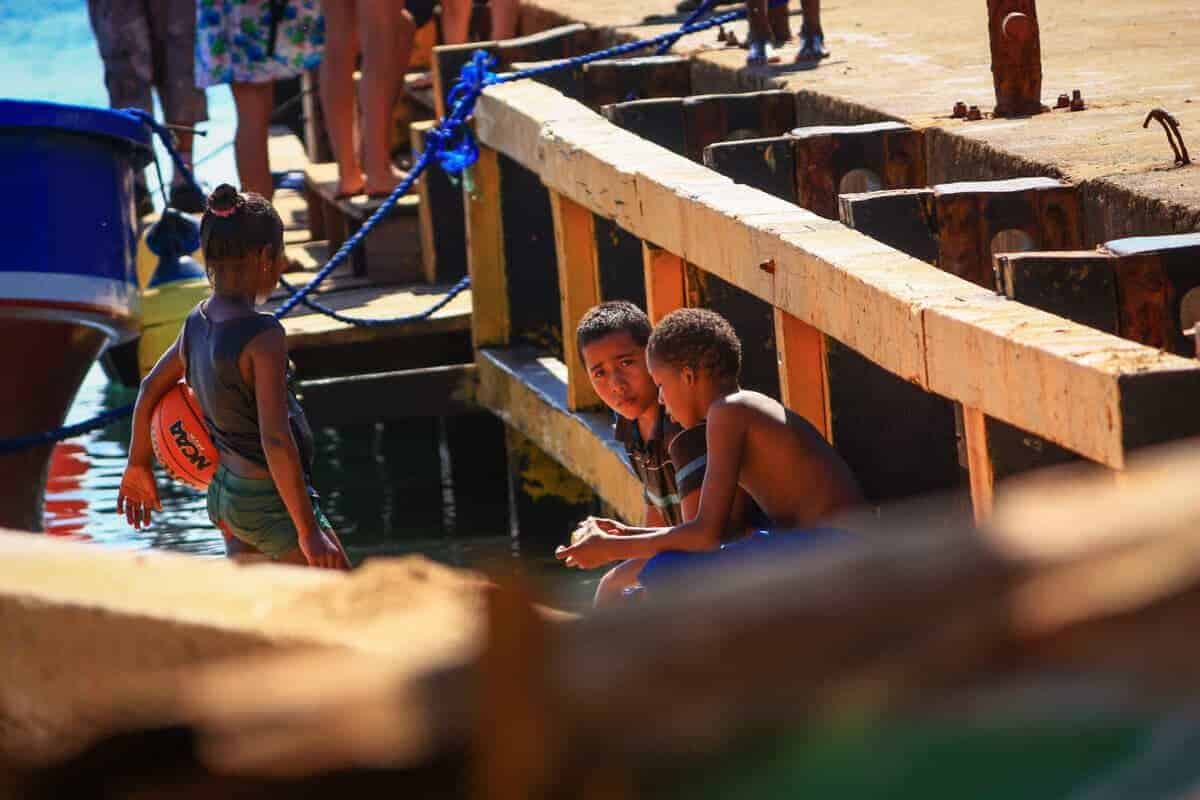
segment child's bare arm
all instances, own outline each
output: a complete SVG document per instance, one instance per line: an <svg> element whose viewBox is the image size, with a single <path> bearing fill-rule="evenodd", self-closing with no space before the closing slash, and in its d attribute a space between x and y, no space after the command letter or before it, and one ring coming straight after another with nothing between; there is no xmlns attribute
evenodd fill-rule
<svg viewBox="0 0 1200 800"><path fill-rule="evenodd" d="M141 382L134 410L127 467L122 478L117 501L117 512L125 515L129 524L137 530L150 524L152 510L162 511L153 474L153 452L150 434L150 422L154 410L160 400L184 375L184 365L180 343L182 332Z"/></svg>
<svg viewBox="0 0 1200 800"><path fill-rule="evenodd" d="M297 530L300 547L307 561L314 566L341 568L346 566L341 551L318 525L308 493L299 452L290 427L286 375L286 338L281 328L272 328L252 339L246 350L249 356L255 391L261 442L272 478Z"/></svg>
<svg viewBox="0 0 1200 800"><path fill-rule="evenodd" d="M708 460L697 513L694 519L678 526L658 530L628 531L619 536L606 534L599 530L572 546L558 548L555 556L573 566L589 568L616 560L649 558L663 551L703 551L716 549L729 524L738 484L745 433L744 424L736 407L716 406L708 415L707 434Z"/></svg>

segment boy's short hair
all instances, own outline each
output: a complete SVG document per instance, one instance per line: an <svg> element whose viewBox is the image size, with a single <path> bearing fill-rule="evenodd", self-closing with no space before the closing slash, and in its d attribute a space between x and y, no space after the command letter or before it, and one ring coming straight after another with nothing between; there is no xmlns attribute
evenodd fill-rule
<svg viewBox="0 0 1200 800"><path fill-rule="evenodd" d="M717 377L737 379L740 373L741 361L741 343L731 324L719 314L710 310L698 308L683 308L672 312L665 316L654 329L648 343L648 352L651 359L678 368L689 367L697 371L706 370Z"/></svg>
<svg viewBox="0 0 1200 800"><path fill-rule="evenodd" d="M646 313L629 301L608 301L599 304L588 310L579 321L576 332L576 340L577 348L581 355L584 347L607 336L621 332L628 332L639 347L645 348L650 337L652 326Z"/></svg>

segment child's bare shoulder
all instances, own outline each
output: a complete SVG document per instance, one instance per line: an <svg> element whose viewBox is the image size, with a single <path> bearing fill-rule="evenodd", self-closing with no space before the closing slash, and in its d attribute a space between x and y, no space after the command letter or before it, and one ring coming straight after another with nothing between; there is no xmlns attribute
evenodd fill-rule
<svg viewBox="0 0 1200 800"><path fill-rule="evenodd" d="M749 422L766 417L778 422L784 421L786 417L786 410L779 402L764 394L751 390L741 389L718 400L714 407L714 411L719 407L723 409L723 413Z"/></svg>

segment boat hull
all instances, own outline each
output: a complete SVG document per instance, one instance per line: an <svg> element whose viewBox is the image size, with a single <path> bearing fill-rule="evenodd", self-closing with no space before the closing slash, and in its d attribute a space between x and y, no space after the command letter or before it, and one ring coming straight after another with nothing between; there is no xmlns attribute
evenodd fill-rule
<svg viewBox="0 0 1200 800"><path fill-rule="evenodd" d="M151 155L149 135L140 119L104 109L0 99L0 173L5 179L0 199L0 346L0 437L7 440L61 427L86 373L106 346L129 340L139 332L139 313L135 263L136 234L132 171L146 165ZM43 501L52 444L0 456L0 526L32 530L42 529Z"/></svg>
<svg viewBox="0 0 1200 800"><path fill-rule="evenodd" d="M64 319L44 319L0 314L0 354L7 390L0 393L0 438L17 437L62 426L84 376L109 340L109 336L102 327ZM0 527L34 531L42 530L45 486L53 444L47 444L0 456Z"/></svg>

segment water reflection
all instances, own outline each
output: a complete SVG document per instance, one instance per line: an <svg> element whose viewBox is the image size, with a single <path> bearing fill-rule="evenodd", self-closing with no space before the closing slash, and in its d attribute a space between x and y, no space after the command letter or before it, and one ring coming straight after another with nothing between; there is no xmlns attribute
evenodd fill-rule
<svg viewBox="0 0 1200 800"><path fill-rule="evenodd" d="M508 510L495 473L485 486L455 486L445 420L417 419L403 421L316 430L314 478L324 508L339 533L354 564L374 555L421 554L453 566L474 567L517 558L561 605L579 608L587 602L597 576L563 569L548 552L522 553L519 542L509 535ZM93 541L102 545L134 549L165 549L212 557L224 556L222 537L208 520L204 495L168 479L162 471L157 471L163 511L148 530L134 531L116 512L116 497L126 458L130 427L127 419L100 431L58 445L52 458L46 496L45 521L47 534ZM67 420L75 423L134 400L135 392L109 383L98 366L88 374ZM496 458L502 466L504 453L465 453L472 462Z"/></svg>

